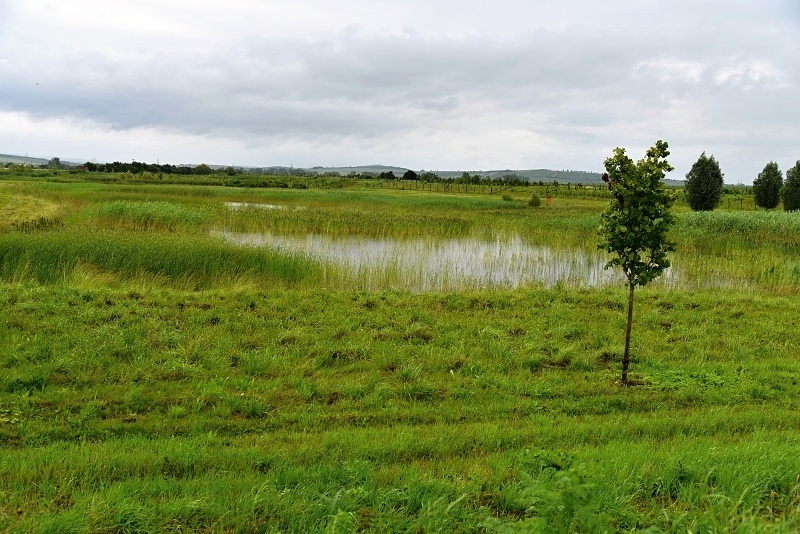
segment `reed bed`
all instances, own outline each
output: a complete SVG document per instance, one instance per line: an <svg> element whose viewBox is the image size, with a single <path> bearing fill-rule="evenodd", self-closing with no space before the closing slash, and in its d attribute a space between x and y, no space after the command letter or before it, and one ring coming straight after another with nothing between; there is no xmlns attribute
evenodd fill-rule
<svg viewBox="0 0 800 534"><path fill-rule="evenodd" d="M122 201L119 200L94 204L84 210L83 215L95 220L89 221L90 225L112 227L117 226L134 230L159 230L174 231L180 227L187 227L199 226L209 220L210 216L209 210L205 208L189 207L177 203L161 201Z"/></svg>
<svg viewBox="0 0 800 534"><path fill-rule="evenodd" d="M707 212L693 212L680 215L673 234L687 246L704 247L713 252L734 247L752 249L769 245L775 245L796 251L800 249L800 214L795 212L769 211L729 212L731 211L718 211Z"/></svg>
<svg viewBox="0 0 800 534"><path fill-rule="evenodd" d="M40 283L52 284L69 281L74 272L82 266L88 265L101 272L111 273L125 278L147 276L201 288L207 288L230 282L240 277L253 277L267 284L277 283L291 285L312 283L319 278L320 267L311 260L294 255L267 250L236 249L208 237L141 232L121 234L117 232L99 231L64 230L29 234L12 233L0 235L0 277L6 280L34 280Z"/></svg>
<svg viewBox="0 0 800 534"><path fill-rule="evenodd" d="M412 238L428 235L446 237L467 235L475 228L476 223L470 219L446 213L427 213L367 210L344 207L340 208L332 207L309 208L305 206L282 206L286 209L267 210L251 205L251 206L229 211L221 220L221 227L234 232L267 232L290 235L321 234L329 236L350 236Z"/></svg>

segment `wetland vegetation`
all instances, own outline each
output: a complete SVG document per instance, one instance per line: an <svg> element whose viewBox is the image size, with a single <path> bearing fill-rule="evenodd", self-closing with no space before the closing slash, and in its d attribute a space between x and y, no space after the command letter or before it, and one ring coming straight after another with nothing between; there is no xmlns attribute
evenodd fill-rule
<svg viewBox="0 0 800 534"><path fill-rule="evenodd" d="M800 219L796 213L752 211L752 197L729 192L715 212L694 214L677 196L673 273L638 291L632 355L634 387L622 388L618 382L627 300L624 282L588 282L584 275L531 276L540 256L566 254L575 266L596 263L597 225L608 200L605 191L521 186L456 192L382 186L378 181L321 180L292 188L250 188L184 184L122 183L112 174L92 183L68 173L37 176L0 172L0 307L0 529L15 532L151 532L176 531L285 532L794 532L800 528L800 398L797 323L800 312ZM456 283L461 271L508 269L519 277L475 277ZM447 284L414 283L416 275L438 269ZM533 193L553 200L536 208L527 205ZM407 256L424 257L426 268L415 271ZM359 245L376 254L355 257ZM450 263L435 264L446 251Z"/></svg>

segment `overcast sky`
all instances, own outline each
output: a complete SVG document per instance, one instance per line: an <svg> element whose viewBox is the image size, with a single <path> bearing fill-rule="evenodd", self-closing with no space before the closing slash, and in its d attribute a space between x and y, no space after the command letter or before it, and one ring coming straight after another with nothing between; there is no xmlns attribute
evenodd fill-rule
<svg viewBox="0 0 800 534"><path fill-rule="evenodd" d="M800 0L614 0L519 0L225 0L0 0L0 152L49 158L247 165L339 166L381 164L429 170L470 170L544 168L598 171L615 146L624 146L635 160L658 138L671 144L674 179L682 179L702 151L717 157L728 183L750 183L771 159L785 171L800 158Z"/></svg>

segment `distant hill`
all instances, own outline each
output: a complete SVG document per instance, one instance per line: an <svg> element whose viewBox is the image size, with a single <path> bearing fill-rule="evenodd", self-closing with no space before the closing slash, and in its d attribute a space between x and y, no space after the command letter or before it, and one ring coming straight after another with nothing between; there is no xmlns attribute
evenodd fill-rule
<svg viewBox="0 0 800 534"><path fill-rule="evenodd" d="M4 154L0 154L0 164L12 163L15 164L21 164L26 163L32 166L36 166L47 165L50 161L50 159ZM71 167L76 167L84 162L79 163L61 158L60 162L62 166Z"/></svg>
<svg viewBox="0 0 800 534"><path fill-rule="evenodd" d="M507 176L530 182L586 184L586 185L602 183L601 173L590 171L541 169L505 170L472 171L454 170L437 170L427 169L444 178L459 178L466 172L472 176L476 175L486 178L502 178ZM385 172L392 172L395 176L400 177L409 169L404 167L376 164L359 166L333 167L317 166L309 168L303 168L279 166L247 167L238 166L234 168L251 171L255 170L285 174L304 172L320 174L337 174L343 176L354 174L367 174L376 176ZM11 163L18 164L27 163L33 166L45 165L49 163L49 159L4 154L0 154L0 164ZM682 186L684 181L666 179L665 183L669 186ZM73 167L80 163L62 160L62 165ZM226 165L208 165L215 170L229 167ZM178 166L194 167L198 164L182 164ZM413 169L418 175L426 171Z"/></svg>
<svg viewBox="0 0 800 534"><path fill-rule="evenodd" d="M588 184L601 182L601 174L596 172L580 171L571 171L540 169L518 170L505 169L507 170L471 171L429 170L444 178L460 178L465 171L472 176L476 175L486 178L501 178L507 176L513 176L521 180L532 182L544 182L551 183L555 181L562 183L579 183ZM381 165L368 165L366 166L340 167L313 167L305 170L321 174L338 173L343 176L353 173L360 174L368 173L377 175L383 172L392 172L398 177L404 174L409 168ZM420 170L413 170L419 174L426 171Z"/></svg>
<svg viewBox="0 0 800 534"><path fill-rule="evenodd" d="M8 163L19 164L27 163L33 166L37 166L50 163L48 159L27 157L25 156L20 156L4 154L0 154L0 163L4 164Z"/></svg>
<svg viewBox="0 0 800 534"><path fill-rule="evenodd" d="M533 169L517 170L507 169L503 170L475 171L466 171L428 170L443 178L449 179L460 178L465 171L472 176L477 175L486 178L502 178L506 176L512 176L524 181L550 183L557 182L561 184L582 184L589 185L602 183L602 174L598 172L569 170ZM377 175L383 172L392 172L395 176L400 177L410 169L402 167L381 165L367 165L365 166L337 167L315 167L303 169L307 171L322 174L339 173L342 177L352 173L359 174L370 174ZM683 186L683 180L675 180L667 179L663 182L668 186ZM413 169L418 175L427 171Z"/></svg>

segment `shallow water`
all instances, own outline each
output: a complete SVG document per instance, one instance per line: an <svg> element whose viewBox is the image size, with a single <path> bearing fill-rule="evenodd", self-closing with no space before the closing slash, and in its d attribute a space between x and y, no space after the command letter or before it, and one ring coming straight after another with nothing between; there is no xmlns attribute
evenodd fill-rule
<svg viewBox="0 0 800 534"><path fill-rule="evenodd" d="M499 287L514 288L527 285L551 287L559 284L572 287L594 287L620 284L625 280L619 272L603 269L608 257L604 254L571 248L561 249L527 244L518 236L508 236L488 241L475 238L440 239L434 238L404 240L355 237L330 237L318 234L309 234L305 236L289 236L266 233L237 233L219 230L216 234L231 243L243 246L267 246L311 257L333 267L326 270L326 281L330 284L340 283L361 289L404 289L416 291L433 291ZM673 277L669 271L664 277Z"/></svg>
<svg viewBox="0 0 800 534"><path fill-rule="evenodd" d="M288 208L286 206L271 204L259 203L237 202L224 202L225 206L231 210L248 209L250 208L268 210L283 210Z"/></svg>
<svg viewBox="0 0 800 534"><path fill-rule="evenodd" d="M416 291L454 291L468 289L534 286L599 287L624 285L625 279L620 271L603 268L609 256L601 252L566 247L562 248L530 245L517 235L498 237L493 240L473 238L423 238L402 240L389 238L331 237L320 234L301 236L276 235L269 233L239 233L221 230L213 233L226 241L240 246L269 247L314 258L325 265L325 283L330 287L372 290L397 289ZM711 272L687 274L681 271L679 258L672 258L673 266L653 282L653 286L681 289L747 287L747 283L722 277Z"/></svg>

